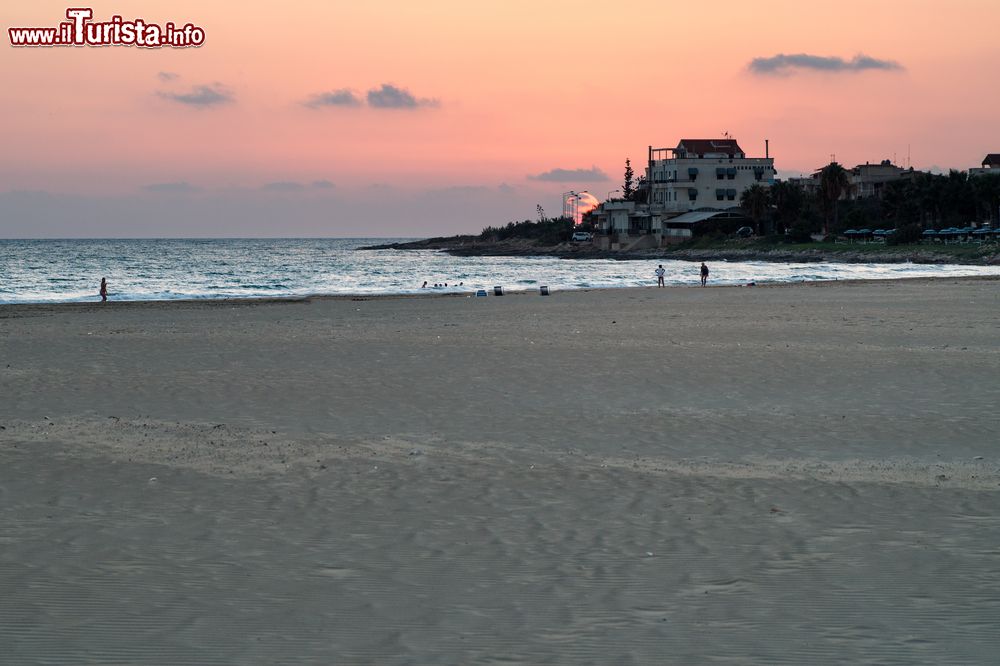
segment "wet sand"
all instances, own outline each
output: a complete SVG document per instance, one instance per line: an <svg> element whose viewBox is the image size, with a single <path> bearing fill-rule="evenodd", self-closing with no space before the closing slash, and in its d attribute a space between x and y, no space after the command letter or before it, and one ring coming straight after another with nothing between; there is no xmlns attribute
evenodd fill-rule
<svg viewBox="0 0 1000 666"><path fill-rule="evenodd" d="M807 663L992 664L1000 650L1000 280L950 279L740 288L654 288L478 298L453 297L70 305L0 306L0 644L10 664L274 664L512 664L802 664Z"/></svg>

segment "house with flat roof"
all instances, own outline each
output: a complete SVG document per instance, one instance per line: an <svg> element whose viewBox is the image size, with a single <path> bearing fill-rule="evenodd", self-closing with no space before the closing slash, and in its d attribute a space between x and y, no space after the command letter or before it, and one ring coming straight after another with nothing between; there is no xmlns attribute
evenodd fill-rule
<svg viewBox="0 0 1000 666"><path fill-rule="evenodd" d="M871 198L880 198L886 184L910 178L915 173L912 167L908 169L895 165L890 160L886 159L877 164L866 163L862 165L858 165L848 171L850 187L845 197L853 200Z"/></svg>
<svg viewBox="0 0 1000 666"><path fill-rule="evenodd" d="M894 164L887 159L875 164L867 162L845 170L847 174L849 186L841 195L841 200L854 200L872 198L880 198L886 185L890 183L909 179L920 173L912 168L904 168ZM824 167L815 170L809 177L789 178L788 182L811 194L819 194Z"/></svg>
<svg viewBox="0 0 1000 666"><path fill-rule="evenodd" d="M969 168L969 176L1000 174L1000 153L989 153L984 159L981 164L981 168Z"/></svg>

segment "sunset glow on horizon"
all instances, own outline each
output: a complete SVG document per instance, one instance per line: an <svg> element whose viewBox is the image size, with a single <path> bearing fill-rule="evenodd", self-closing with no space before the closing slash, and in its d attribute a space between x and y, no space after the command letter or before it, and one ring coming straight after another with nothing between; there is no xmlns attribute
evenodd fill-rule
<svg viewBox="0 0 1000 666"><path fill-rule="evenodd" d="M811 172L832 159L849 166L886 159L927 170L969 169L1000 148L999 97L995 74L1000 3L985 0L841 3L825 6L795 2L750 3L572 2L385 2L376 6L316 0L284 3L163 1L91 3L96 21L114 16L203 26L206 42L199 48L74 47L14 48L7 28L56 26L66 19L66 3L14 1L4 7L4 57L1 61L4 148L0 162L0 236L32 235L22 219L32 211L25 192L89 200L96 219L169 197L185 197L190 215L209 214L240 199L312 199L292 205L318 220L325 200L335 235L350 234L352 219L374 235L401 233L408 225L379 226L382 217L413 211L413 234L476 230L507 219L535 217L534 202L556 214L563 191L587 189L601 199L620 185L625 157L641 175L648 145L673 146L681 139L732 135L750 155L763 155L767 138L779 177ZM165 217L142 234L172 234ZM459 211L454 218L434 213L451 205Z"/></svg>

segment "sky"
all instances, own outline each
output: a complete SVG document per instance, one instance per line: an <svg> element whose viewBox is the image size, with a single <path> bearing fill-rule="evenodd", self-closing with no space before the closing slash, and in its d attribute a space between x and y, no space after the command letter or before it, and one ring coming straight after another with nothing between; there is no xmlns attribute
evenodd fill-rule
<svg viewBox="0 0 1000 666"><path fill-rule="evenodd" d="M886 159L925 170L967 169L1000 148L1000 92L995 71L1000 58L1000 3L995 0L842 0L836 3L721 1L709 3L648 1L386 0L375 3L335 0L212 0L124 0L66 4L42 0L5 0L0 12L0 237L407 236L476 233L486 226L535 217L538 204L551 216L561 213L562 192L586 190L602 200L621 185L625 158L642 174L648 146L673 147L683 138L735 137L750 156L763 155L766 138L780 177L809 173L832 159L848 166ZM204 43L197 48L79 47L13 47L9 27L53 27L66 20L67 6L92 7L95 22L117 15L161 25L190 23L204 29Z"/></svg>

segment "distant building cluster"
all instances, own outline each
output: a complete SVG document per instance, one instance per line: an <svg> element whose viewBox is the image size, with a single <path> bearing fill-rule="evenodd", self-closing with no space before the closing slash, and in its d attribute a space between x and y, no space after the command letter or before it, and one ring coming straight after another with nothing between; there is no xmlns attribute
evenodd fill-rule
<svg viewBox="0 0 1000 666"><path fill-rule="evenodd" d="M866 163L847 170L849 178L849 185L842 198L850 200L856 200L881 197L885 186L889 183L911 180L917 176L928 173L913 169L912 167L906 168L893 164L890 160L883 160L877 164ZM980 168L971 168L967 171L970 177L995 174L1000 175L1000 153L990 153L983 161ZM815 193L819 187L822 169L817 169L810 177L791 178L787 181L800 187L806 192Z"/></svg>
<svg viewBox="0 0 1000 666"><path fill-rule="evenodd" d="M907 169L894 164L889 160L884 160L877 164L866 163L847 170L849 185L842 198L853 200L880 197L885 186L889 183L910 179L921 173L911 167ZM822 169L817 169L811 176L787 179L790 183L799 186L807 193L815 193L819 191Z"/></svg>

